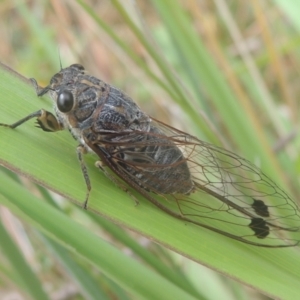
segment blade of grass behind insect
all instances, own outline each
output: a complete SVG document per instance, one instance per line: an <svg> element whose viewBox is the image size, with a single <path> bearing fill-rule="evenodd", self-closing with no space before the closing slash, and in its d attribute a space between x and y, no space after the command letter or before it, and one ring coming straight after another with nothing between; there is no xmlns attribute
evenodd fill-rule
<svg viewBox="0 0 300 300"><path fill-rule="evenodd" d="M295 164L293 160L297 152L297 147L295 143L289 143L285 149L280 154L276 153L274 146L278 141L278 136L282 138L290 133L291 128L295 127L293 120L295 113L295 103L288 87L286 75L287 67L284 66L285 56L293 53L287 53L284 47L278 48L277 32L279 29L278 36L285 36L287 41L291 41L293 35L289 27L284 25L286 22L278 22L275 27L271 29L266 22L266 16L262 14L262 3L256 2L254 6L256 13L256 20L261 20L259 22L261 29L259 30L264 38L264 47L260 47L261 55L268 57L262 62L257 60L257 56L252 57L251 51L244 51L241 45L246 43L235 21L234 13L231 13L226 1L218 0L218 9L231 35L235 42L235 46L239 51L239 55L235 60L235 65L241 67L246 66L247 70L236 72L236 75L242 84L246 89L248 96L247 96L250 109L246 111L248 115L259 112L259 117L252 117L253 122L256 126L253 130L258 134L263 133L264 136L268 137L269 149L271 148L274 154L274 161L282 166L282 169L286 170L290 178L295 178L298 176L294 167ZM279 87L279 91L272 95L268 88L268 80L263 78L260 72L266 68L273 70L274 75ZM285 107L292 114L283 115L281 107ZM262 115L264 121L260 121ZM276 33L271 36L272 31ZM268 122L268 126L264 125ZM239 97L240 101L243 98Z"/></svg>
<svg viewBox="0 0 300 300"><path fill-rule="evenodd" d="M1 247L2 251L12 266L15 274L18 278L18 282L23 286L25 292L29 295L34 299L49 299L43 288L41 283L38 279L35 274L26 261L23 256L19 249L11 238L9 234L5 228L2 222L0 222L0 233Z"/></svg>
<svg viewBox="0 0 300 300"><path fill-rule="evenodd" d="M230 10L226 1L220 0L215 0L215 3L220 15L230 34L239 55L242 59L239 63L247 67L247 72L243 72L242 76L246 75L248 80L243 81L245 85L251 85L247 90L251 99L254 99L261 111L264 115L268 116L268 118L272 123L276 131L280 134L284 134L284 129L278 113L278 109L276 109L276 105L273 100L270 92L267 87L257 66L249 51L244 51L243 44L246 44ZM257 19L264 19L258 11L261 7L261 3L256 2L252 4L253 9L256 13ZM268 47L269 51L268 56L274 58L272 59L278 61L278 56L276 59L276 54L274 44ZM261 25L261 32L268 32L268 29L266 25ZM269 37L268 44L271 40ZM250 103L249 99L246 101ZM266 42L266 46L268 46Z"/></svg>
<svg viewBox="0 0 300 300"><path fill-rule="evenodd" d="M287 16L289 20L294 26L296 30L299 33L294 37L289 39L288 41L294 41L296 42L294 48L298 49L299 47L299 42L297 38L299 37L300 27L300 22L298 13L300 2L299 0L294 1L290 1L274 0L274 1L282 10ZM300 58L299 53L296 49L295 52L295 56L298 62ZM298 107L296 116L297 118L297 115L299 120L299 113L300 115L299 108L299 104Z"/></svg>
<svg viewBox="0 0 300 300"><path fill-rule="evenodd" d="M194 115L195 111L193 107L191 107L191 101L188 100L186 96L187 96L182 89L177 79L175 79L167 63L155 49L148 41L144 35L144 34L136 25L118 0L112 0L112 2L121 15L125 22L135 35L137 38L145 48L149 54L155 62L157 66L161 71L164 77L167 81L171 88L174 92L176 96L175 100L178 104L186 106L186 109L189 114Z"/></svg>
<svg viewBox="0 0 300 300"><path fill-rule="evenodd" d="M174 284L179 287L198 298L199 295L195 288L179 270L175 270L171 268L166 267L157 257L150 252L144 247L139 244L133 239L123 230L119 226L115 225L107 220L89 212L90 217L94 219L102 228L106 230L120 242L127 246L129 248L145 262L154 269L160 274Z"/></svg>
<svg viewBox="0 0 300 300"><path fill-rule="evenodd" d="M58 63L58 56L57 45L54 44L52 39L49 39L49 33L46 29L42 22L39 22L35 15L31 12L25 2L21 1L13 1L15 2L15 6L17 10L21 15L30 28L31 31L35 41L37 41L42 49L46 53L47 57L46 59L51 62L54 66L59 64Z"/></svg>
<svg viewBox="0 0 300 300"><path fill-rule="evenodd" d="M178 296L181 299L196 299L161 277L125 255L108 243L103 241L95 235L60 212L35 197L22 187L6 176L2 176L2 180L3 186L1 190L2 197L0 199L12 210L51 237L68 247L71 251L75 252L95 265L103 271L108 277L112 278L122 286L138 297L144 299L174 299ZM154 285L157 289L152 289Z"/></svg>
<svg viewBox="0 0 300 300"><path fill-rule="evenodd" d="M42 234L38 235L38 236L42 241L48 250L54 254L65 268L64 269L69 275L78 285L81 289L86 299L98 299L101 294L102 299L106 299L104 293L105 292L100 289L99 285L90 274L77 263L70 255L68 251L55 241L50 239L46 236ZM53 206L58 207L53 200L48 191L38 185L39 190L42 194L48 201L47 202ZM8 170L0 168L3 173L8 177L13 179L16 183L21 184L18 177L15 174ZM9 250L8 254L15 253ZM33 289L35 287L31 286L29 290ZM18 259L14 260L12 260L18 263ZM6 245L5 241L2 245ZM28 278L22 276L20 278ZM28 273L29 278L30 277L30 273ZM16 274L19 275L20 271ZM25 274L27 271L25 269Z"/></svg>
<svg viewBox="0 0 300 300"><path fill-rule="evenodd" d="M101 299L106 300L110 299L101 288L98 282L96 282L89 272L88 272L75 262L70 254L67 250L54 240L49 238L42 234L41 237L44 243L58 259L63 267L64 267L64 271L68 273L71 278L76 282L82 293L85 299L92 299L96 300L100 298Z"/></svg>
<svg viewBox="0 0 300 300"><path fill-rule="evenodd" d="M288 16L290 21L294 24L298 31L300 31L300 27L299 12L298 14L299 10L300 1L298 0L291 1L279 0L273 0L272 2L276 3L287 15Z"/></svg>
<svg viewBox="0 0 300 300"><path fill-rule="evenodd" d="M173 98L176 98L176 95L166 83L161 79L154 74L143 60L143 59L139 58L136 54L122 39L117 36L115 32L111 29L109 25L107 24L97 16L91 7L87 5L84 1L78 0L76 0L77 2L102 29L112 38L115 42L140 68L161 87Z"/></svg>
<svg viewBox="0 0 300 300"><path fill-rule="evenodd" d="M8 261L4 261L4 263L1 259L0 266L0 270L1 278L0 280L1 284L6 284L11 285L13 282L13 284L17 290L22 290L23 293L23 281L20 278L20 277L19 273L15 272L7 262ZM26 293L26 288L24 288L25 289L24 293ZM0 196L1 198L1 194Z"/></svg>
<svg viewBox="0 0 300 300"><path fill-rule="evenodd" d="M99 299L101 294L101 299L107 299L105 292L101 290L98 282L96 282L89 272L88 272L78 264L75 260L71 258L69 252L59 244L55 241L50 239L45 235L41 235L42 240L51 248L54 254L65 268L70 276L78 285L81 288L82 292L86 299ZM59 207L53 199L47 190L41 186L37 186L38 190L39 190L43 197L47 202L49 204L59 210Z"/></svg>

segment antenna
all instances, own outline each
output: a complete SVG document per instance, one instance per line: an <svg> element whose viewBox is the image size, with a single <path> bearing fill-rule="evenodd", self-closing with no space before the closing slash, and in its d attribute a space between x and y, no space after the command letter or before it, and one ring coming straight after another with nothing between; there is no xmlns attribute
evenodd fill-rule
<svg viewBox="0 0 300 300"><path fill-rule="evenodd" d="M60 72L63 68L62 67L61 57L60 54L60 50L58 46L58 52L60 67Z"/></svg>

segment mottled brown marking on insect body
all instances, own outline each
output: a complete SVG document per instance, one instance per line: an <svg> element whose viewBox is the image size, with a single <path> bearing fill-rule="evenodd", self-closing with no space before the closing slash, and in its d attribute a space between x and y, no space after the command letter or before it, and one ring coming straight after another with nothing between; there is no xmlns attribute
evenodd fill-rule
<svg viewBox="0 0 300 300"><path fill-rule="evenodd" d="M80 80L81 85L82 84L85 84L89 86L93 86L93 87L95 86L95 82L92 82L91 78L89 76L88 78L84 78ZM99 81L98 79L96 84L99 84L100 80Z"/></svg>
<svg viewBox="0 0 300 300"><path fill-rule="evenodd" d="M67 119L70 127L75 128L79 127L78 126L78 121L76 116L73 115L75 114L71 114L65 117L67 118Z"/></svg>

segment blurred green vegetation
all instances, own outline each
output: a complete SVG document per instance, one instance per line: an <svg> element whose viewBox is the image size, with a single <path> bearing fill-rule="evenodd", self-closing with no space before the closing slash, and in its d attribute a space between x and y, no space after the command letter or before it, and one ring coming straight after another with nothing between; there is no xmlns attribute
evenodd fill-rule
<svg viewBox="0 0 300 300"><path fill-rule="evenodd" d="M90 73L125 91L150 115L171 125L195 135L201 139L224 147L257 164L297 200L300 168L298 127L299 119L299 34L300 26L297 13L300 1L269 0L248 2L240 1L208 0L94 1L2 1L0 5L1 19L0 34L2 42L0 46L1 61L26 77L35 77L41 86L47 85L51 76L59 70L61 61L64 67L76 62L83 64ZM271 277L265 282L258 277L254 284L238 257L236 269L241 269L242 277L231 268L237 252L223 261L199 259L203 263L255 288L251 289L155 244L139 234L120 228L94 214L85 211L21 177L17 177L6 170L1 170L0 199L19 219L2 206L0 233L2 239L0 264L1 274L0 292L2 296L17 292L24 299L125 299L155 298L149 291L160 283L169 282L162 294L167 299L179 293L176 289L198 299L266 299L260 293L274 297L292 299L297 292L297 284L282 286L282 273L270 267L285 262L286 250L261 250L242 246L237 250L269 262ZM44 234L47 229L37 230L39 220L25 219L31 214L45 222L43 215L61 220L63 228L72 236L72 230L82 234L82 243L94 232L120 249L121 269L131 269L127 255L136 261L132 264L132 282L138 285L139 275L144 274L145 287L131 286L129 278L113 275L117 270L98 269L100 264L105 264L105 257L90 257L90 262L80 258L89 256L89 248L76 248L79 255L70 250L70 244L66 236L67 250L60 244L64 237L57 227L57 241ZM35 101L34 92L28 87L12 86L5 83L11 89L24 91L30 108L30 97ZM122 193L112 184L111 190L104 189L103 196L119 197ZM106 246L98 241L88 247L96 247L100 253ZM22 208L16 206L18 199L32 204ZM4 132L0 129L0 151L7 146L1 136ZM220 249L213 250L226 253L227 244L220 244ZM62 211L64 215L47 208L46 203ZM1 110L10 105L1 98ZM85 188L79 176L77 189ZM33 139L42 134L33 128ZM103 211L111 209L103 199ZM82 224L82 233L77 227L76 221ZM51 136L50 146L58 137ZM41 205L35 197L46 200ZM299 254L294 251L290 261ZM260 272L254 261L249 262ZM23 115L24 111L18 111L15 115ZM34 107L45 107L35 102ZM37 165L36 174L42 174ZM26 130L23 135L25 149ZM76 161L75 153L70 162ZM49 144L43 144L46 152ZM26 152L24 158L31 158ZM127 198L129 205L135 206ZM284 268L294 268L291 264ZM66 134L59 139L68 138Z"/></svg>

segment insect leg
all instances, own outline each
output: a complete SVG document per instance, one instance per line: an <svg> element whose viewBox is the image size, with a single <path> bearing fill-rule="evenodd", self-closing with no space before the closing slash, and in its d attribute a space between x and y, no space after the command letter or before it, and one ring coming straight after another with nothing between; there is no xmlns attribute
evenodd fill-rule
<svg viewBox="0 0 300 300"><path fill-rule="evenodd" d="M37 94L38 97L39 95L39 97L44 95L45 94L50 90L52 89L48 86L44 88L40 88L37 82L34 78L30 78L30 80Z"/></svg>
<svg viewBox="0 0 300 300"><path fill-rule="evenodd" d="M88 202L89 196L91 189L91 185L90 180L87 169L86 165L83 159L83 155L87 153L87 152L86 148L82 145L79 145L77 148L77 156L80 163L81 170L84 177L87 189L87 191L84 203L83 204L83 208L86 209L87 209Z"/></svg>
<svg viewBox="0 0 300 300"><path fill-rule="evenodd" d="M12 124L6 124L0 123L0 126L3 126L8 127L13 129L21 125L29 120L33 118L37 118L37 127L38 127L45 131L49 132L53 132L58 131L63 129L61 125L53 114L43 109L41 109L37 111L32 113L16 122Z"/></svg>
<svg viewBox="0 0 300 300"><path fill-rule="evenodd" d="M101 161L96 161L95 166L99 168L105 175L107 177L120 188L125 192L134 200L136 206L137 205L139 204L139 202L135 196L129 191L127 187L118 180L118 178L109 173L104 169L104 165L106 165Z"/></svg>

